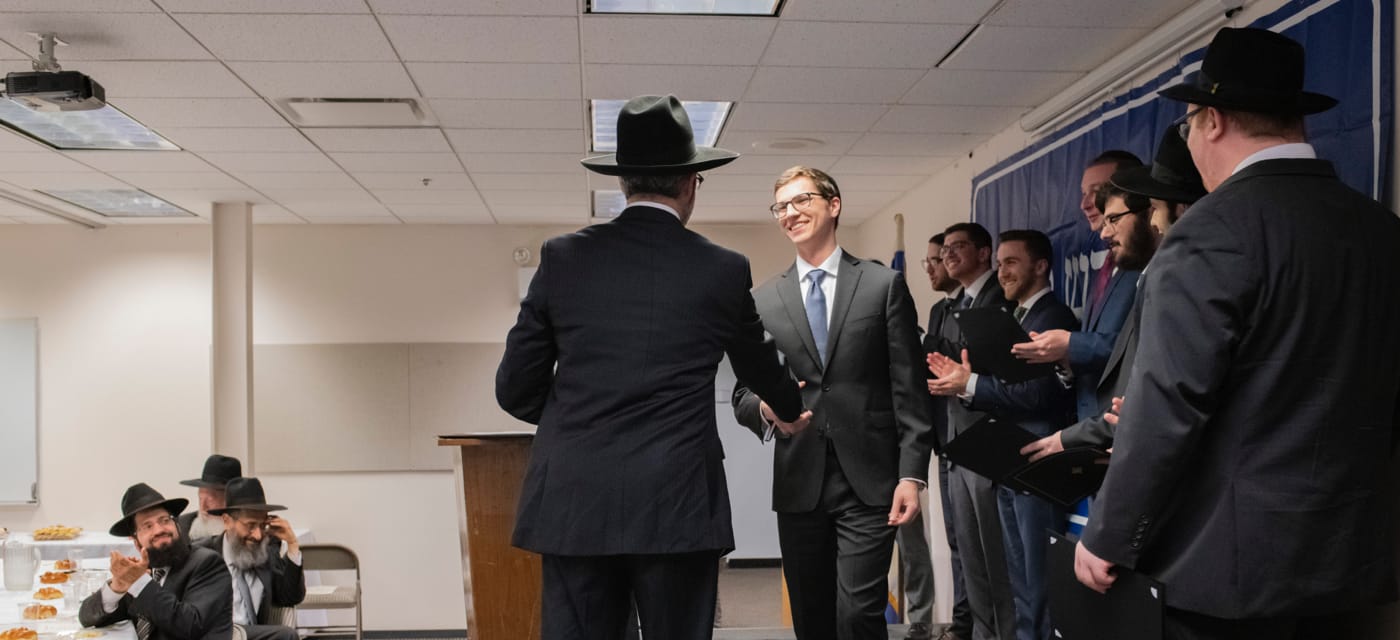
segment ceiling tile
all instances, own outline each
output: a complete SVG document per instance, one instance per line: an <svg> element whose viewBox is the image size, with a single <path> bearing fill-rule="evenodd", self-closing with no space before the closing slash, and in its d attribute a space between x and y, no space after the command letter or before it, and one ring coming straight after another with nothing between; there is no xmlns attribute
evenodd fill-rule
<svg viewBox="0 0 1400 640"><path fill-rule="evenodd" d="M653 64L751 66L758 63L777 21L765 19L726 17L688 17L684 18L639 16L584 16L581 21L583 55L586 62L611 63L633 63L643 60Z"/></svg>
<svg viewBox="0 0 1400 640"><path fill-rule="evenodd" d="M406 65L424 96L432 98L504 99L578 99L580 92L579 65L575 64L438 63L420 62Z"/></svg>
<svg viewBox="0 0 1400 640"><path fill-rule="evenodd" d="M1012 106L1031 107L1040 104L1074 82L1084 74L1073 72L970 71L963 70L933 69L914 86L901 102L911 104Z"/></svg>
<svg viewBox="0 0 1400 640"><path fill-rule="evenodd" d="M182 148L194 152L246 151L253 152L315 152L317 148L293 127L261 128L231 128L209 127L197 128L169 127L160 129L159 133Z"/></svg>
<svg viewBox="0 0 1400 640"><path fill-rule="evenodd" d="M491 215L484 206L478 207L459 204L398 204L389 207L392 212L407 222L416 220L441 219L461 219L475 222L488 223L492 221Z"/></svg>
<svg viewBox="0 0 1400 640"><path fill-rule="evenodd" d="M879 2L852 2L848 0L803 0L787 3L782 12L783 20L854 20L872 22L965 24L974 24L980 21L985 14L998 4L999 0L886 0Z"/></svg>
<svg viewBox="0 0 1400 640"><path fill-rule="evenodd" d="M597 99L620 99L638 95L657 95L674 94L684 100L736 101L740 99L754 74L755 66L700 66L605 64L587 64L584 70L586 97Z"/></svg>
<svg viewBox="0 0 1400 640"><path fill-rule="evenodd" d="M885 105L855 104L767 103L748 102L739 104L733 111L726 126L746 130L863 132L869 129L886 111Z"/></svg>
<svg viewBox="0 0 1400 640"><path fill-rule="evenodd" d="M161 189L243 189L244 185L228 175L220 172L142 172L138 173L112 172L112 176L144 190Z"/></svg>
<svg viewBox="0 0 1400 640"><path fill-rule="evenodd" d="M260 190L293 189L359 189L358 183L345 173L317 172L249 172L239 174L239 178L253 188Z"/></svg>
<svg viewBox="0 0 1400 640"><path fill-rule="evenodd" d="M400 62L232 62L228 65L245 81L262 95L274 98L303 97L330 98L377 98L414 97L418 95L411 79Z"/></svg>
<svg viewBox="0 0 1400 640"><path fill-rule="evenodd" d="M580 152L588 146L588 135L582 130L508 129L450 129L445 132L457 153L504 153L520 151L529 152Z"/></svg>
<svg viewBox="0 0 1400 640"><path fill-rule="evenodd" d="M970 27L961 25L837 22L804 22L782 21L762 58L762 65L886 68L915 68L926 69L933 66L965 36Z"/></svg>
<svg viewBox="0 0 1400 640"><path fill-rule="evenodd" d="M339 206L349 203L361 203L364 208L380 206L369 192L362 189L277 189L275 190L264 190L264 194L297 213L301 213L300 209L310 209L332 205Z"/></svg>
<svg viewBox="0 0 1400 640"><path fill-rule="evenodd" d="M287 13L308 14L325 13L348 14L370 12L362 0L238 0L234 3L227 0L160 0L161 6L171 13Z"/></svg>
<svg viewBox="0 0 1400 640"><path fill-rule="evenodd" d="M391 61L398 60L374 17L369 15L309 15L221 14L177 14L176 19L222 60L302 61Z"/></svg>
<svg viewBox="0 0 1400 640"><path fill-rule="evenodd" d="M347 171L356 172L452 172L462 170L462 165L453 153L331 153L330 156Z"/></svg>
<svg viewBox="0 0 1400 640"><path fill-rule="evenodd" d="M858 193L888 191L902 192L913 188L927 181L928 175L862 175L854 174L836 178L843 193Z"/></svg>
<svg viewBox="0 0 1400 640"><path fill-rule="evenodd" d="M304 216L308 224L323 224L327 225L331 224L342 225L392 225L403 224L400 220L391 216L372 216L364 217L342 216L328 216L320 217Z"/></svg>
<svg viewBox="0 0 1400 640"><path fill-rule="evenodd" d="M526 190L549 191L581 191L589 189L588 176L581 172L572 172L568 173L550 173L532 174L510 173L497 174L491 173L472 173L472 179L478 189L485 190ZM616 178L609 177L612 182L612 188L616 188Z"/></svg>
<svg viewBox="0 0 1400 640"><path fill-rule="evenodd" d="M794 151L790 148L774 148L770 145L775 141L799 139L812 141L804 151L826 155L836 155L843 154L861 137L861 133L849 132L815 131L786 131L782 132L762 131L744 131L725 129L717 146L744 154L760 155L764 154L791 155Z"/></svg>
<svg viewBox="0 0 1400 640"><path fill-rule="evenodd" d="M914 106L901 105L892 107L870 130L877 132L947 133L998 133L1013 123L1027 110L1019 107L963 106Z"/></svg>
<svg viewBox="0 0 1400 640"><path fill-rule="evenodd" d="M900 156L963 155L985 140L985 136L966 134L916 134L894 133L870 133L865 135L850 148L850 153L856 155L887 155Z"/></svg>
<svg viewBox="0 0 1400 640"><path fill-rule="evenodd" d="M49 152L51 148L29 137L4 127L0 125L0 152Z"/></svg>
<svg viewBox="0 0 1400 640"><path fill-rule="evenodd" d="M91 168L55 152L40 151L38 152L0 152L0 177L10 172L31 172L38 173L61 172L88 172Z"/></svg>
<svg viewBox="0 0 1400 640"><path fill-rule="evenodd" d="M560 62L579 62L578 23L576 18L548 17L477 17L386 15L379 19L401 59L407 61L551 63Z"/></svg>
<svg viewBox="0 0 1400 640"><path fill-rule="evenodd" d="M373 190L381 189L390 190L433 189L474 189L473 185L464 172L448 173L401 173L357 172L352 174L355 179L366 188ZM422 183L425 178L430 181L426 186Z"/></svg>
<svg viewBox="0 0 1400 640"><path fill-rule="evenodd" d="M1149 32L1141 29L1006 27L985 26L964 43L959 52L941 65L943 69L996 70L1010 71L1072 71L1087 72Z"/></svg>
<svg viewBox="0 0 1400 640"><path fill-rule="evenodd" d="M39 190L60 189L118 189L128 187L125 183L103 173L90 170L82 172L15 172L7 171L0 175L0 180L23 188Z"/></svg>
<svg viewBox="0 0 1400 640"><path fill-rule="evenodd" d="M253 223L258 224L306 224L305 220L279 205L269 204L260 204L253 207Z"/></svg>
<svg viewBox="0 0 1400 640"><path fill-rule="evenodd" d="M1150 2L1125 2L1121 0L1009 0L1000 7L985 22L990 25L1009 26L1110 28L1116 27L1139 28L1155 28L1197 2L1190 0L1162 0Z"/></svg>
<svg viewBox="0 0 1400 640"><path fill-rule="evenodd" d="M450 152L451 150L441 130L433 128L354 129L350 128L310 128L302 130L321 150L329 152Z"/></svg>
<svg viewBox="0 0 1400 640"><path fill-rule="evenodd" d="M214 202L234 202L265 203L270 202L267 197L252 190L244 189L151 189L150 193L196 214L206 216L211 215Z"/></svg>
<svg viewBox="0 0 1400 640"><path fill-rule="evenodd" d="M100 84L108 98L126 98L130 97L149 98L253 98L257 95L221 63L213 61L165 61L153 62L131 61L85 61L79 69Z"/></svg>
<svg viewBox="0 0 1400 640"><path fill-rule="evenodd" d="M574 16L578 13L577 0L376 0L369 0L369 4L377 14L468 15L551 15Z"/></svg>
<svg viewBox="0 0 1400 640"><path fill-rule="evenodd" d="M340 168L322 153L264 153L242 152L219 152L200 154L205 160L226 171L236 174L248 172L342 172Z"/></svg>
<svg viewBox="0 0 1400 640"><path fill-rule="evenodd" d="M744 97L744 101L873 104L894 104L925 72L914 69L851 69L808 67L759 67Z"/></svg>
<svg viewBox="0 0 1400 640"><path fill-rule="evenodd" d="M567 192L503 190L501 191L483 191L482 196L486 202L493 210L498 206L533 205L576 206L581 211L587 211L589 195L583 191Z"/></svg>
<svg viewBox="0 0 1400 640"><path fill-rule="evenodd" d="M392 217L391 213L382 204L370 201L316 202L300 202L288 203L284 201L283 205L297 214L307 218L332 216L337 217Z"/></svg>
<svg viewBox="0 0 1400 640"><path fill-rule="evenodd" d="M586 224L589 219L589 210L586 206L536 205L504 205L491 207L491 212L498 224Z"/></svg>
<svg viewBox="0 0 1400 640"><path fill-rule="evenodd" d="M278 127L287 125L287 121L261 99L253 98L235 98L223 99L201 98L184 99L140 98L125 98L112 101L113 105L148 127L158 129L166 127Z"/></svg>
<svg viewBox="0 0 1400 640"><path fill-rule="evenodd" d="M511 129L567 129L581 126L587 123L587 109L581 100L467 100L435 99L429 103L442 128Z"/></svg>
<svg viewBox="0 0 1400 640"><path fill-rule="evenodd" d="M109 172L215 172L214 168L194 154L183 152L135 151L70 151L65 154L73 159L98 170Z"/></svg>
<svg viewBox="0 0 1400 640"><path fill-rule="evenodd" d="M830 172L840 180L842 176L871 175L879 176L898 175L909 175L930 176L953 162L954 157L950 156L923 157L913 156L862 156L846 155L831 166Z"/></svg>
<svg viewBox="0 0 1400 640"><path fill-rule="evenodd" d="M794 166L801 165L827 170L840 156L832 155L803 155L757 154L747 153L732 163L706 173L706 182L703 188L708 191L712 188L711 178L734 174L762 175L770 178L769 191L771 191L772 183L782 172Z"/></svg>
<svg viewBox="0 0 1400 640"><path fill-rule="evenodd" d="M459 154L469 172L473 174L478 173L565 173L586 171L579 162L587 155L583 153L464 153Z"/></svg>
<svg viewBox="0 0 1400 640"><path fill-rule="evenodd" d="M159 12L160 8L148 0L105 0L99 4L95 4L90 0L7 0L4 5L7 12L78 12L89 13L94 12L113 13L136 12Z"/></svg>
<svg viewBox="0 0 1400 640"><path fill-rule="evenodd" d="M81 69L80 65L68 64L74 61L102 60L208 60L212 55L173 20L163 13L84 13L4 13L5 19L0 21L0 37L22 51L36 56L38 52L38 42L26 33L54 32L69 45L57 52L59 60L71 69Z"/></svg>
<svg viewBox="0 0 1400 640"><path fill-rule="evenodd" d="M432 204L436 205L449 204L481 207L485 206L478 192L473 190L424 189L422 190L374 190L374 194L379 201L389 206L409 204Z"/></svg>

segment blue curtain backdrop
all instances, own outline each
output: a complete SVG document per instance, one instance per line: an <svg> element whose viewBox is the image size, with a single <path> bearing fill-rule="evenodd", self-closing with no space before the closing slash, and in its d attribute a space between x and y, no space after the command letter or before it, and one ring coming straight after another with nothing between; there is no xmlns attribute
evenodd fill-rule
<svg viewBox="0 0 1400 640"><path fill-rule="evenodd" d="M1119 97L973 178L972 218L994 233L1011 228L1035 228L1049 233L1057 255L1053 284L1057 295L1078 312L1082 310L1092 271L1102 264L1104 247L1078 210L1080 179L1084 165L1105 149L1126 149L1149 163L1162 131L1184 112L1184 105L1154 96L1157 90L1178 82L1185 73L1198 69L1203 49L1184 55L1174 68ZM1309 135L1320 156L1334 162L1342 181L1380 201L1395 205L1388 178L1393 154L1390 143L1393 123L1393 0L1296 0L1250 25L1278 31L1302 43L1307 52L1306 88L1339 98L1340 106L1307 119Z"/></svg>

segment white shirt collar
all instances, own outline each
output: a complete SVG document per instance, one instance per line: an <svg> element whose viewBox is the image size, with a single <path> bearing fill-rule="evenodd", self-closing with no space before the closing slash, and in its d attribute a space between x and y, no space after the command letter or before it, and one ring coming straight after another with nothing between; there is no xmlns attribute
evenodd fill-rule
<svg viewBox="0 0 1400 640"><path fill-rule="evenodd" d="M1255 163L1266 160L1281 159L1316 159L1315 149L1309 143L1285 143L1260 150L1242 160L1232 171L1232 175Z"/></svg>
<svg viewBox="0 0 1400 640"><path fill-rule="evenodd" d="M1029 310L1043 297L1047 294L1051 292L1051 287L1045 286L1033 295L1024 303L1019 305Z"/></svg>
<svg viewBox="0 0 1400 640"><path fill-rule="evenodd" d="M995 270L990 268L980 276L970 285L964 287L964 293L975 301L987 283L994 274Z"/></svg>
<svg viewBox="0 0 1400 640"><path fill-rule="evenodd" d="M659 209L667 212L674 216L679 221L681 218L680 214L673 208L664 204L649 201L640 200L627 203L626 207L643 206Z"/></svg>
<svg viewBox="0 0 1400 640"><path fill-rule="evenodd" d="M826 272L827 276L835 278L843 255L843 251L838 245L828 258L820 265L814 266L809 264L799 255L796 259L796 264L799 281L805 280L808 274L815 269L819 268Z"/></svg>

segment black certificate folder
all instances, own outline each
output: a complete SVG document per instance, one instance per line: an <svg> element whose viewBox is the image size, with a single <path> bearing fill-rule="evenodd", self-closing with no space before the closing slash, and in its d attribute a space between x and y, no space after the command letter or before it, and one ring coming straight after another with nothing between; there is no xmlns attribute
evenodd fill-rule
<svg viewBox="0 0 1400 640"><path fill-rule="evenodd" d="M1163 585L1146 575L1120 567L1113 569L1117 579L1105 594L1099 594L1078 582L1074 569L1075 541L1058 534L1049 534L1047 573L1049 605L1053 637L1062 640L1161 640L1165 595Z"/></svg>
<svg viewBox="0 0 1400 640"><path fill-rule="evenodd" d="M1068 508L1097 491L1102 484L1108 468L1109 454L1101 449L1089 447L1077 447L1064 450L1028 464L1013 475L1015 482L1021 488L1060 506Z"/></svg>
<svg viewBox="0 0 1400 640"><path fill-rule="evenodd" d="M950 461L1016 491L1029 493L1066 508L1098 490L1106 474L1109 453L1088 447L1071 448L1030 463L1019 449L1040 438L1012 422L998 419L989 415L970 426L945 446L945 453Z"/></svg>
<svg viewBox="0 0 1400 640"><path fill-rule="evenodd" d="M1054 374L1053 364L1032 364L1011 354L1011 347L1016 344L1030 341L1030 337L1011 314L998 307L976 307L954 311L954 317L960 328L968 350L973 372L983 375L991 375L1007 383L1022 382Z"/></svg>
<svg viewBox="0 0 1400 640"><path fill-rule="evenodd" d="M1039 438L1012 422L1001 420L988 415L964 430L945 446L945 454L953 464L964 467L991 480L1003 483L1015 473L1025 466L1027 459L1018 450ZM1007 485L1020 490L1019 486Z"/></svg>

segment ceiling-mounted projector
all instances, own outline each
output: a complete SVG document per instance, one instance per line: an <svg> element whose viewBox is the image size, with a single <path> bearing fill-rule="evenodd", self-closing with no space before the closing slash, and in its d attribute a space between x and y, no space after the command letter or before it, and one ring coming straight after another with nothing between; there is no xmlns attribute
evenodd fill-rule
<svg viewBox="0 0 1400 640"><path fill-rule="evenodd" d="M64 71L52 72L36 71L32 72L14 72L6 74L4 96L31 109L39 111L81 111L99 109L105 105L105 94L102 86L87 76L77 71Z"/></svg>

